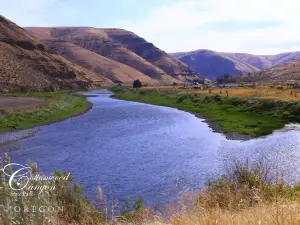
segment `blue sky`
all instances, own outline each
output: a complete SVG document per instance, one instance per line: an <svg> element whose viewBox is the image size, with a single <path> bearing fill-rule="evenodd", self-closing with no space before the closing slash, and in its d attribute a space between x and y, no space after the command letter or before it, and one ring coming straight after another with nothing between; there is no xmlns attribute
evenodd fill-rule
<svg viewBox="0 0 300 225"><path fill-rule="evenodd" d="M1 6L0 13L12 19L18 20L18 23L23 26L84 26L107 27L114 27L119 25L123 21L130 21L139 20L153 11L157 8L163 5L173 3L177 0L153 0L149 1L129 0L9 0L11 1L4 0L0 0Z"/></svg>
<svg viewBox="0 0 300 225"><path fill-rule="evenodd" d="M288 51L300 51L300 0L254 0L250 1L236 0L9 0L0 0L0 13L22 26L71 26L114 27L130 30L168 52L188 51L199 49L209 49L228 52L245 52L257 54L273 54Z"/></svg>

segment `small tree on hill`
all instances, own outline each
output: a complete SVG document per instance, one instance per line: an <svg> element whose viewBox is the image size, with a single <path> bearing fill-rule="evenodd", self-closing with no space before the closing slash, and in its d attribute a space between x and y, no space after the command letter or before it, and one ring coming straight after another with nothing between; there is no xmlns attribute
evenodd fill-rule
<svg viewBox="0 0 300 225"><path fill-rule="evenodd" d="M142 82L139 80L135 80L133 83L133 88L141 88L142 86Z"/></svg>

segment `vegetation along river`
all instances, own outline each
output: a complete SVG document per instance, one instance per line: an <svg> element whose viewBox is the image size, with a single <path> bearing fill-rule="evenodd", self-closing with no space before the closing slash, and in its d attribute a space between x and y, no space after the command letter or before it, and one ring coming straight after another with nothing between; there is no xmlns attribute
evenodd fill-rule
<svg viewBox="0 0 300 225"><path fill-rule="evenodd" d="M272 167L285 172L291 182L300 180L300 132L299 127L295 126L291 129L276 132L268 137L246 141L237 141L227 140L224 135L212 132L208 125L200 119L189 113L170 108L112 99L106 92L95 91L86 93L96 95L88 98L93 104L93 108L86 114L53 124L40 127L35 135L18 141L1 144L1 152L9 152L12 162L26 164L30 160L37 163L39 170L49 175L53 168L72 173L75 177L75 181L83 185L89 198L96 198L97 186L101 185L106 195L122 201L130 197L138 197L143 196L147 205L160 206L178 197L181 193L201 187L208 180L216 177L221 174L231 162L233 158L254 162L263 157Z"/></svg>

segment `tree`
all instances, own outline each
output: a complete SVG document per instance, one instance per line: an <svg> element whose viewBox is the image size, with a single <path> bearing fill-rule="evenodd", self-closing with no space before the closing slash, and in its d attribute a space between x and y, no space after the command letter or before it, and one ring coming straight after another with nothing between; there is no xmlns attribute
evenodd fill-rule
<svg viewBox="0 0 300 225"><path fill-rule="evenodd" d="M141 88L142 86L142 82L139 80L135 80L133 83L133 88Z"/></svg>

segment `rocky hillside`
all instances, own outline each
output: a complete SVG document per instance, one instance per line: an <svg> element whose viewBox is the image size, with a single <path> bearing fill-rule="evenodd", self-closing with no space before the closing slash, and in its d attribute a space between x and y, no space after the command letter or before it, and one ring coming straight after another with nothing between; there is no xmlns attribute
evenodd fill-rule
<svg viewBox="0 0 300 225"><path fill-rule="evenodd" d="M105 29L85 27L60 27L58 28L26 28L31 34L40 39L51 48L70 60L79 64L84 67L91 69L96 72L100 70L110 79L126 82L131 81L128 74L123 75L123 71L120 67L122 63L124 69L126 64L127 71L131 67L130 73L132 78L138 78L142 76L148 76L150 79L144 81L148 83L169 83L180 80L183 81L196 79L200 79L195 72L187 66L178 60L173 58L150 43L130 32L119 29ZM98 59L93 58L93 62L90 62L91 57L87 57L88 54L99 55ZM101 65L104 61L110 63L111 70ZM81 53L75 52L81 48ZM67 43L72 44L72 48ZM112 62L117 62L114 66ZM68 45L68 51L65 51ZM113 69L111 68L120 68L118 69ZM63 44L60 42L66 42Z"/></svg>
<svg viewBox="0 0 300 225"><path fill-rule="evenodd" d="M211 79L215 79L220 76L226 74L233 75L237 75L249 73L254 73L263 70L269 69L274 66L288 63L296 60L300 60L300 52L295 52L287 53L276 55L255 55L240 53L228 53L216 52L208 50L199 50L191 52L176 53L170 54L185 63L198 72Z"/></svg>
<svg viewBox="0 0 300 225"><path fill-rule="evenodd" d="M98 86L110 83L112 82L100 74L97 74L70 62L56 53L49 49L26 31L4 17L0 16L0 91L40 90L50 90L64 88L74 88L81 87Z"/></svg>

